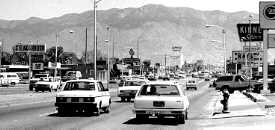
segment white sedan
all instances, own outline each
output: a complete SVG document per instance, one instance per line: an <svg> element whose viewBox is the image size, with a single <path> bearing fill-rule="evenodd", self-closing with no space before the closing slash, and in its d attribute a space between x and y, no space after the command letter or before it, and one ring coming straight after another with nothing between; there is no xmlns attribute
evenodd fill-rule
<svg viewBox="0 0 275 130"><path fill-rule="evenodd" d="M61 86L61 78L57 77L59 78L56 77L54 78L50 77L48 81L42 80L39 81L35 83L34 88L36 92L41 91L50 91L54 90L57 91Z"/></svg>
<svg viewBox="0 0 275 130"><path fill-rule="evenodd" d="M67 81L63 88L62 89L58 94L57 92L55 107L56 105L58 113L62 114L66 113L79 112L84 112L90 114L95 113L96 115L100 115L101 111L102 110L107 113L110 111L111 99L110 94L108 90L108 88L104 88L103 83L97 80L84 79L80 79L78 80L73 80Z"/></svg>
<svg viewBox="0 0 275 130"><path fill-rule="evenodd" d="M135 98L135 96L137 92L144 83L145 85L147 81L145 80L141 80L137 79L139 80L126 80L121 87L117 88L119 89L119 92L118 97L120 97L122 102L124 102L127 98L127 101L131 101L132 98Z"/></svg>
<svg viewBox="0 0 275 130"><path fill-rule="evenodd" d="M149 117L150 116L155 116L159 118L163 118L167 116L172 116L177 118L180 122L184 123L187 118L188 113L189 103L187 96L185 96L180 86L179 85L174 83L175 82L163 81L155 81L157 82L153 82L143 85L136 95L134 102L134 107L133 111L136 115L137 120L138 119L145 119Z"/></svg>

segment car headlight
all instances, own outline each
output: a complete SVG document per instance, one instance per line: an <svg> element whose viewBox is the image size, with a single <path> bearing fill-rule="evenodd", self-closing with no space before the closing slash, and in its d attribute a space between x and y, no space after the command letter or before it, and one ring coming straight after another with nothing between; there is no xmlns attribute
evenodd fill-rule
<svg viewBox="0 0 275 130"><path fill-rule="evenodd" d="M56 102L66 102L66 97L56 97Z"/></svg>
<svg viewBox="0 0 275 130"><path fill-rule="evenodd" d="M84 102L94 102L95 101L94 97L86 97L85 99L84 97Z"/></svg>

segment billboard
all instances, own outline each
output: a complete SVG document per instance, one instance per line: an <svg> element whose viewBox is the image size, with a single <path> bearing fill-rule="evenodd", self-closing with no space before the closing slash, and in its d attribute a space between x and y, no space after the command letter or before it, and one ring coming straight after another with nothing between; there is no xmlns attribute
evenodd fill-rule
<svg viewBox="0 0 275 130"><path fill-rule="evenodd" d="M42 63L33 63L32 66L32 70L44 70L44 64Z"/></svg>
<svg viewBox="0 0 275 130"><path fill-rule="evenodd" d="M232 62L234 63L241 64L245 64L247 61L248 65L250 62L252 65L253 66L257 66L258 64L262 65L263 63L263 51L252 52L252 50L250 53L241 51L232 51Z"/></svg>
<svg viewBox="0 0 275 130"><path fill-rule="evenodd" d="M259 6L259 19L261 28L268 29L274 29L275 27L275 2L273 1L260 1Z"/></svg>
<svg viewBox="0 0 275 130"><path fill-rule="evenodd" d="M263 41L263 30L260 26L260 24L256 23L247 24L249 23L243 23L241 24L237 24L238 33L239 37L239 40L242 42L246 42L251 40L252 41Z"/></svg>
<svg viewBox="0 0 275 130"><path fill-rule="evenodd" d="M19 44L15 45L14 51L17 52L45 52L46 50L46 46L42 44Z"/></svg>

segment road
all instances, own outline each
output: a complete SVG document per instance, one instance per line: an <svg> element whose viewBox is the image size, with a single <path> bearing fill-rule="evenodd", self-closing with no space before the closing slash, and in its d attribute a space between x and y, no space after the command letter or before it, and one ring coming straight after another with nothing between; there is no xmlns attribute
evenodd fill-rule
<svg viewBox="0 0 275 130"><path fill-rule="evenodd" d="M112 99L112 106L110 114L103 113L99 116L88 116L84 114L76 114L60 116L55 109L54 105L54 101L9 107L0 108L0 129L69 129L93 129L97 130L104 129L108 130L135 129L141 130L162 129L205 129L222 128L225 126L229 127L234 126L252 126L256 123L261 124L268 122L272 123L275 119L272 117L242 117L219 119L210 119L209 116L211 116L211 104L212 98L216 91L212 88L208 88L207 82L202 82L200 85L199 90L195 91L186 91L186 95L188 96L190 101L189 118L185 124L181 124L177 123L175 119L171 118L164 119L160 120L156 118L151 118L147 120L141 121L137 121L134 114L132 112L133 102L120 102L120 98L113 96ZM270 120L265 120L268 118Z"/></svg>
<svg viewBox="0 0 275 130"><path fill-rule="evenodd" d="M113 97L112 108L111 113L107 114L103 114L99 116L88 116L80 114L61 116L58 115L55 109L53 101L49 102L32 104L17 106L9 107L5 107L0 109L0 121L1 123L0 128L31 129L39 128L44 129L50 129L48 128L57 129L67 129L71 128L92 129L141 129L164 128L174 129L183 128L199 128L198 121L204 118L203 115L206 113L203 106L205 106L210 99L212 95L208 92L212 90L207 87L207 83L201 83L199 91L187 91L186 93L190 98L191 104L189 114L189 120L184 124L177 124L173 118L161 120L157 120L156 118L151 118L145 121L139 122L135 119L135 116L132 112L133 102L120 102L120 99L117 97Z"/></svg>

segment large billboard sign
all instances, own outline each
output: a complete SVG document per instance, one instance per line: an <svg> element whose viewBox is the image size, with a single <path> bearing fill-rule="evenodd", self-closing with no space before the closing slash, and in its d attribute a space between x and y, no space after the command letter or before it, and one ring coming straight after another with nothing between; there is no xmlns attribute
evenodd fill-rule
<svg viewBox="0 0 275 130"><path fill-rule="evenodd" d="M252 52L252 50L250 53L241 51L232 51L232 62L235 63L241 64L245 64L245 62L249 63L250 62L253 66L257 66L259 64L261 65L263 62L263 51Z"/></svg>
<svg viewBox="0 0 275 130"><path fill-rule="evenodd" d="M238 32L240 41L242 42L253 41L263 41L263 29L261 29L260 24L256 23L246 24L248 23L243 24L244 23L240 24L237 24Z"/></svg>
<svg viewBox="0 0 275 130"><path fill-rule="evenodd" d="M275 34L268 34L268 43L267 41L268 45L268 48L275 48Z"/></svg>
<svg viewBox="0 0 275 130"><path fill-rule="evenodd" d="M273 1L260 1L259 6L259 16L260 24L261 28L266 29L275 29L275 2Z"/></svg>
<svg viewBox="0 0 275 130"><path fill-rule="evenodd" d="M45 52L46 50L46 46L42 44L16 44L14 50L15 48L15 52Z"/></svg>

